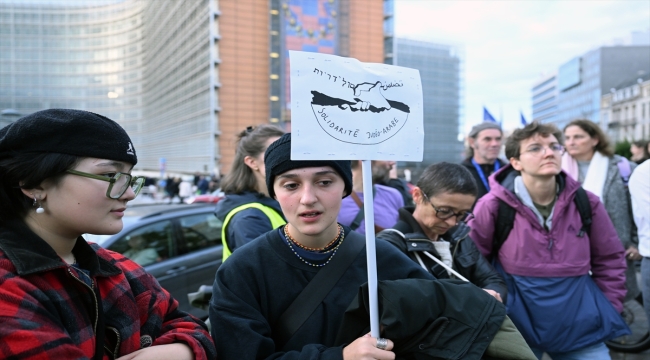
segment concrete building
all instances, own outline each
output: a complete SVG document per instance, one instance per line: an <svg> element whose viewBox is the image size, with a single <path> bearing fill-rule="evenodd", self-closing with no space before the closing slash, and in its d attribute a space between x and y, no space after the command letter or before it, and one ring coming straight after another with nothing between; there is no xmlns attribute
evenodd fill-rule
<svg viewBox="0 0 650 360"><path fill-rule="evenodd" d="M271 114L270 121L290 130L291 111L289 50L325 53L355 58L364 62L382 62L384 57L383 38L383 29L384 9L381 2L363 2L348 0L270 0L271 9L270 76L271 81L270 108Z"/></svg>
<svg viewBox="0 0 650 360"><path fill-rule="evenodd" d="M407 39L394 37L393 64L419 70L422 82L424 123L424 155L422 163L412 163L400 164L399 168L409 168L416 179L426 166L441 161L458 162L462 160L463 144L460 138L464 115L463 109L464 89L464 79L463 75L464 57L462 47Z"/></svg>
<svg viewBox="0 0 650 360"><path fill-rule="evenodd" d="M16 113L24 115L46 108L73 108L94 111L118 121L130 134L138 151L139 161L136 170L157 171L162 168L174 173L227 172L234 157L236 135L248 126L271 122L290 130L290 94L288 50L315 51L353 57L362 61L382 63L384 56L384 5L382 1L368 3L349 0L244 0L230 1L90 0L0 0L0 108L3 124L11 121Z"/></svg>
<svg viewBox="0 0 650 360"><path fill-rule="evenodd" d="M600 126L605 129L613 142L644 140L650 139L650 72L640 76L629 79L612 88L611 91L602 96L600 114Z"/></svg>
<svg viewBox="0 0 650 360"><path fill-rule="evenodd" d="M540 104L542 96L540 92L545 80L538 82L533 89L533 97L540 96L533 100L534 107L538 99L537 113L533 108L533 118L541 117L550 114L542 112L540 116L540 110L555 112L551 118L544 119L545 122L552 122L561 128L573 119L584 118L600 123L600 107L601 97L625 79L639 76L640 72L650 72L650 46L643 46L604 46L590 51L580 56L573 58L558 68L556 81L557 81L555 99L545 98L548 103ZM555 103L557 101L556 109L550 110L544 106ZM544 88L549 91L548 96L554 92L548 88Z"/></svg>
<svg viewBox="0 0 650 360"><path fill-rule="evenodd" d="M548 122L553 122L556 120L558 109L558 98L557 73L555 72L541 78L540 80L533 85L532 93L533 115L533 121Z"/></svg>

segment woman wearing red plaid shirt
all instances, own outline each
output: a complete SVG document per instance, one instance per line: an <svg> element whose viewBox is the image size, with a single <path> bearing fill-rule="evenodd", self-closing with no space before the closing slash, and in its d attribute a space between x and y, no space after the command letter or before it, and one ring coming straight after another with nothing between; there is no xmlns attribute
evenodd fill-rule
<svg viewBox="0 0 650 360"><path fill-rule="evenodd" d="M141 189L144 179L129 175L138 160L130 138L118 124L100 115L76 110L50 109L29 115L0 130L0 267L0 358L21 359L216 359L216 351L204 324L188 314L178 310L178 302L137 264L121 255L86 242L81 235L85 233L100 234L115 234L121 230L125 207Z"/></svg>

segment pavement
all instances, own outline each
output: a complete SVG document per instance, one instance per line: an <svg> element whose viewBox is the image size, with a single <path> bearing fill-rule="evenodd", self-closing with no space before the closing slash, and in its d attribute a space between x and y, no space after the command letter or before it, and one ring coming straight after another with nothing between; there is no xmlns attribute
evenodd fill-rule
<svg viewBox="0 0 650 360"><path fill-rule="evenodd" d="M610 351L610 355L612 359L613 360L649 360L650 358L650 350L643 351L645 352L634 354L629 354L617 352L614 352Z"/></svg>

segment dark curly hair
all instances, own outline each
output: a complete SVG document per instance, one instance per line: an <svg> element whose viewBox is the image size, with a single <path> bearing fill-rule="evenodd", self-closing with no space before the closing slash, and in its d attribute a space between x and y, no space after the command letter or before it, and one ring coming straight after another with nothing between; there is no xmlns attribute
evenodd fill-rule
<svg viewBox="0 0 650 360"><path fill-rule="evenodd" d="M46 180L50 180L55 184L59 182L64 175L66 170L73 169L82 158L77 156L54 153L16 153L13 157L0 160L0 205L0 223L6 220L24 218L33 204L33 199L24 194L20 189L31 189L36 187Z"/></svg>

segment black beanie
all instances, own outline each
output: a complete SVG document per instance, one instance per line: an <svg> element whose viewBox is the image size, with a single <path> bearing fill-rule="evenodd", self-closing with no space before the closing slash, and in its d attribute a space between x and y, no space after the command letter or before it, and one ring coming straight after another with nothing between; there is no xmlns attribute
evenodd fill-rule
<svg viewBox="0 0 650 360"><path fill-rule="evenodd" d="M349 160L300 160L292 161L290 157L291 153L291 133L286 133L270 145L266 150L264 159L265 165L267 187L270 197L274 198L275 196L273 185L275 177L290 170L308 167L313 167L330 166L341 176L345 184L345 189L346 193L344 197L348 196L352 190L352 177L351 164Z"/></svg>
<svg viewBox="0 0 650 360"><path fill-rule="evenodd" d="M90 157L128 162L134 166L137 162L137 157L130 138L122 127L114 121L100 115L82 110L60 109L48 109L28 115L5 127L0 130L0 159L8 158L19 153L58 153L84 157Z"/></svg>

